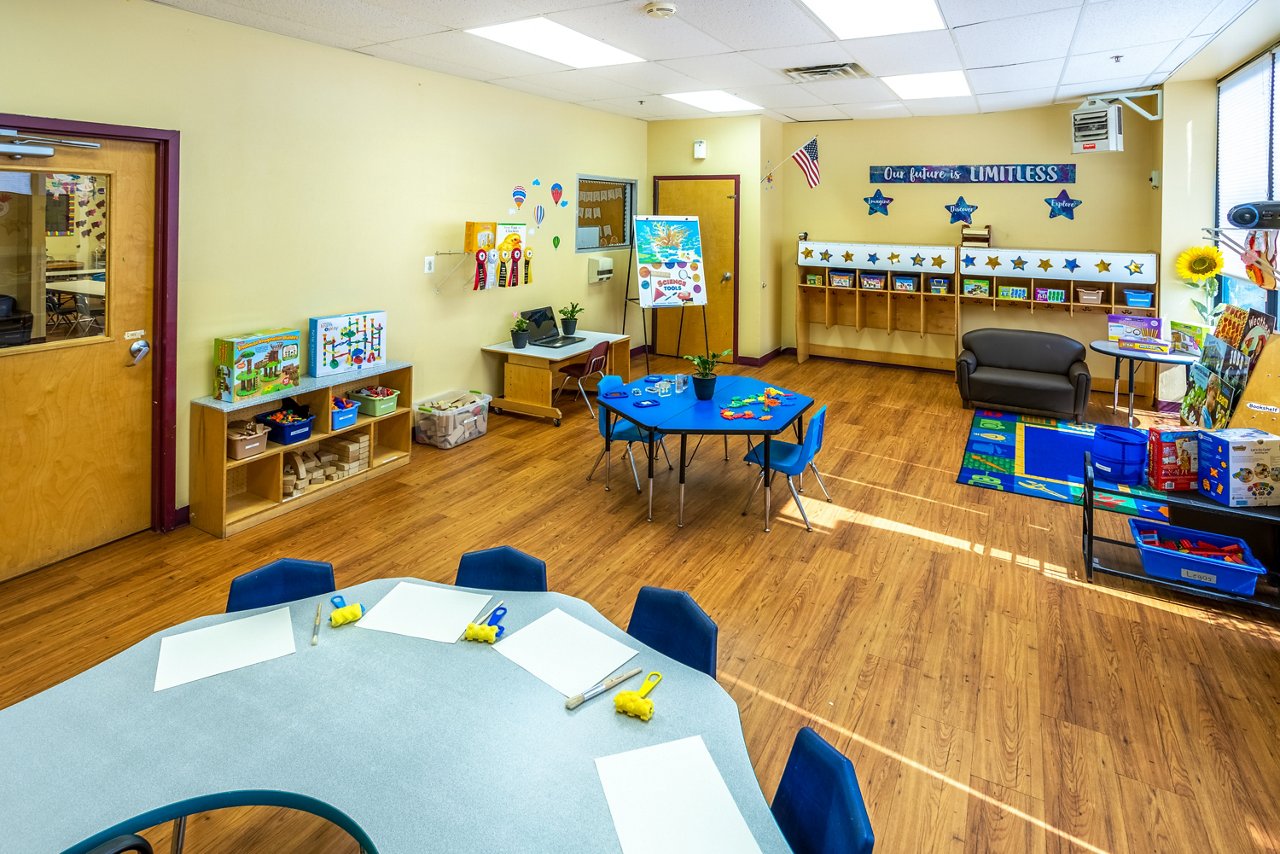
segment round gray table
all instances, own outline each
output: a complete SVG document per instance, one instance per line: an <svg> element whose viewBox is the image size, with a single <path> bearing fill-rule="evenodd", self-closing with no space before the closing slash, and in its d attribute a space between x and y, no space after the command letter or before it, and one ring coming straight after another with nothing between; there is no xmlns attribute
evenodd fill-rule
<svg viewBox="0 0 1280 854"><path fill-rule="evenodd" d="M1113 398L1113 410L1118 411L1120 368L1120 360L1129 360L1128 375L1128 417L1127 426L1133 426L1134 386L1137 361L1163 364L1180 365L1186 368L1199 361L1198 357L1182 353L1160 353L1123 349L1118 346L1117 342L1108 340L1095 340L1090 343L1090 349L1115 359Z"/></svg>
<svg viewBox="0 0 1280 854"><path fill-rule="evenodd" d="M648 723L615 713L610 691L570 713L562 695L485 644L461 642L452 645L353 627L323 628L318 647L309 645L315 609L327 596L291 603L295 654L153 693L160 638L255 612L203 617L153 635L96 667L0 712L0 734L8 748L0 765L0 804L4 805L6 843L18 850L83 852L106 839L199 811L258 803L308 810L345 828L368 851L383 854L505 850L526 852L621 851L594 758L700 734L762 851L789 851L762 795L745 746L736 703L712 678L661 655L628 637L584 602L561 594L494 592L510 610L503 623L513 633L556 607L641 651L626 665L660 670L665 678L653 695L657 712ZM348 601L372 606L401 579L371 581L342 591Z"/></svg>

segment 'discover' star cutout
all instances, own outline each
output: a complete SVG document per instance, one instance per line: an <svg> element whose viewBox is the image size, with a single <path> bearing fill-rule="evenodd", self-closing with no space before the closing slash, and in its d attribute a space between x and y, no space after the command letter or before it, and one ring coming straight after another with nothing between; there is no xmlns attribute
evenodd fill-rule
<svg viewBox="0 0 1280 854"><path fill-rule="evenodd" d="M978 206L967 203L964 197L960 196L954 204L943 206L950 214L950 224L961 222L972 225L972 217Z"/></svg>

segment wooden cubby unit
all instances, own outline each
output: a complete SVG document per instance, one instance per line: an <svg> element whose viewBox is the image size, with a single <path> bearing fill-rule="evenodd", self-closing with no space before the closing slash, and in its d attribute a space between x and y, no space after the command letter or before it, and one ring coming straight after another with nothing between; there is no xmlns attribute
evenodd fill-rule
<svg viewBox="0 0 1280 854"><path fill-rule="evenodd" d="M207 397L191 402L190 453L191 490L190 505L192 526L223 538L408 464L410 458L414 418L412 410L412 364L393 362L381 367L318 378L304 377L297 388L282 393L230 403ZM369 436L370 456L368 469L340 480L313 485L299 496L287 498L283 495L283 458L287 451L313 449L323 440L340 436L353 437ZM257 414L273 411L289 396L316 415L310 438L287 446L268 441L264 452L240 461L227 458L227 424L236 420L250 420ZM331 427L330 398L374 383L400 390L395 411L376 417L359 414L353 424L333 431Z"/></svg>

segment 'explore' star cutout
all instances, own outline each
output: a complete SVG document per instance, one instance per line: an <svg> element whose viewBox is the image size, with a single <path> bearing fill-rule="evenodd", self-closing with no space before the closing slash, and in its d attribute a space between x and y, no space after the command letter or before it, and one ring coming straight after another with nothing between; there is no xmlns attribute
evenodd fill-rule
<svg viewBox="0 0 1280 854"><path fill-rule="evenodd" d="M1043 199L1050 208L1049 220L1060 216L1073 221L1075 208L1083 204L1082 200L1070 198L1067 190L1063 189L1056 197Z"/></svg>

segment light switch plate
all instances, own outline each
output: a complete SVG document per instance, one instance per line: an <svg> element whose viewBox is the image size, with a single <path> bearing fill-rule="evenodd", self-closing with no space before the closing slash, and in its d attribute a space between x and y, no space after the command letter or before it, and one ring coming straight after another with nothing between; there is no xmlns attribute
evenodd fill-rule
<svg viewBox="0 0 1280 854"><path fill-rule="evenodd" d="M435 265L435 255L424 256L424 274L430 274L434 273Z"/></svg>

